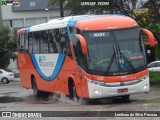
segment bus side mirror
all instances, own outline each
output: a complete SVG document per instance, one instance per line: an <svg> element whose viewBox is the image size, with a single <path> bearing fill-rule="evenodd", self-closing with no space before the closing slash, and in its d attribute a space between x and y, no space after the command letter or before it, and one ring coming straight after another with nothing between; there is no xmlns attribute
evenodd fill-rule
<svg viewBox="0 0 160 120"><path fill-rule="evenodd" d="M147 30L148 29L141 28L141 29L148 37L149 42L150 46L150 47L154 47L156 43L155 42L154 37L151 31Z"/></svg>
<svg viewBox="0 0 160 120"><path fill-rule="evenodd" d="M74 35L78 38L81 45L82 51L82 52L85 56L88 52L87 45L85 38L81 35L79 34L76 34Z"/></svg>

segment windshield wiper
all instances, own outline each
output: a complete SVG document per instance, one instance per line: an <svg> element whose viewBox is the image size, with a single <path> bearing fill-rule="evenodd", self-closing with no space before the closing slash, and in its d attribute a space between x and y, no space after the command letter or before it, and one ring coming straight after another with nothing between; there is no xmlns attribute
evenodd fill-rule
<svg viewBox="0 0 160 120"><path fill-rule="evenodd" d="M135 71L136 73L136 70L132 64L131 61L127 60L129 59L124 55L125 54L121 52L120 49L119 45L118 43L118 48L120 55L121 56L122 56L129 66L130 66L134 73Z"/></svg>
<svg viewBox="0 0 160 120"><path fill-rule="evenodd" d="M114 46L113 44L113 49L114 53L111 58L111 59L107 68L106 72L107 74L110 69L116 55L115 48L114 50ZM117 61L116 60L116 62L117 62Z"/></svg>

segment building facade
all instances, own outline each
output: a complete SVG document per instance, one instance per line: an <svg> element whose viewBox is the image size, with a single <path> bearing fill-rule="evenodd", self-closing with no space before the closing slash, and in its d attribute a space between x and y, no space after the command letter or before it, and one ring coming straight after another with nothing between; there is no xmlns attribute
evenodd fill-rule
<svg viewBox="0 0 160 120"><path fill-rule="evenodd" d="M38 24L46 22L51 19L56 18L60 16L59 8L58 6L52 7L52 10L50 11L44 11L46 10L44 9L49 7L49 1L51 0L16 0L18 1L18 5L1 5L0 16L1 22L4 23L2 24L11 28L18 28L27 27Z"/></svg>
<svg viewBox="0 0 160 120"><path fill-rule="evenodd" d="M1 25L7 26L13 30L13 29L16 30L20 28L27 27L34 25L35 25L39 24L44 23L51 19L60 17L60 13L59 6L55 5L53 6L52 4L52 9L50 10L49 7L50 7L49 2L51 0L15 0L18 1L18 5L0 5L0 25L3 26ZM10 64L8 67L8 69L13 71L13 72L17 74L19 73L17 64L17 60L10 60ZM48 8L49 10L47 11L45 11L45 8ZM0 0L1 3L3 1L1 0Z"/></svg>

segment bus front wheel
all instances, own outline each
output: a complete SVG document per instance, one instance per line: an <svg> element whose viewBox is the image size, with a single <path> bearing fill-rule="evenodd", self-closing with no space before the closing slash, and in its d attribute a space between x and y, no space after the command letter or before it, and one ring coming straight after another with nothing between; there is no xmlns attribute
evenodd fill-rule
<svg viewBox="0 0 160 120"><path fill-rule="evenodd" d="M70 100L77 101L79 100L79 96L78 98L77 93L75 85L73 81L70 83L69 90L69 94L70 92L69 98Z"/></svg>

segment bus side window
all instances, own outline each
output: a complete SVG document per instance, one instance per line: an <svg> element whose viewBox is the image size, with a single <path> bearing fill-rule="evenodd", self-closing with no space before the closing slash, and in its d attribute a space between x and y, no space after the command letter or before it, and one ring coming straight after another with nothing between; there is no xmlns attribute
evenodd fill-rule
<svg viewBox="0 0 160 120"><path fill-rule="evenodd" d="M24 34L22 34L18 37L20 38L19 43L19 50L22 54L24 50Z"/></svg>
<svg viewBox="0 0 160 120"><path fill-rule="evenodd" d="M37 34L39 34L39 53L43 53L42 50L43 38L43 34L42 33L44 32L41 31Z"/></svg>
<svg viewBox="0 0 160 120"><path fill-rule="evenodd" d="M52 31L54 30L48 30L48 36L49 48L49 52L52 53L57 53L58 52L56 48L56 45L54 39L54 33Z"/></svg>
<svg viewBox="0 0 160 120"><path fill-rule="evenodd" d="M51 30L52 36L53 37L49 39L51 39L50 44L51 42L51 46L50 49L53 49L53 53L58 53L58 51L56 39L56 30L54 29Z"/></svg>
<svg viewBox="0 0 160 120"><path fill-rule="evenodd" d="M24 36L24 53L28 54L28 33L25 33Z"/></svg>
<svg viewBox="0 0 160 120"><path fill-rule="evenodd" d="M48 32L47 31L43 31L42 41L43 39L42 48L42 53L49 53L49 49L48 46L49 48L48 43Z"/></svg>
<svg viewBox="0 0 160 120"><path fill-rule="evenodd" d="M60 31L60 46L62 50L62 52L69 56L70 57L72 57L71 50L70 51L70 46L68 37L67 28L61 28Z"/></svg>
<svg viewBox="0 0 160 120"><path fill-rule="evenodd" d="M77 46L78 40L75 35L76 33L76 31L74 30L77 30L70 27L71 36L71 40L73 45L74 52L76 59L78 57L77 54L78 56L78 51Z"/></svg>
<svg viewBox="0 0 160 120"><path fill-rule="evenodd" d="M53 38L51 30L48 30L48 39L49 47L49 51L50 53L54 53L53 41L52 40Z"/></svg>
<svg viewBox="0 0 160 120"><path fill-rule="evenodd" d="M38 32L33 32L33 52L34 54L38 54L39 52L39 39Z"/></svg>
<svg viewBox="0 0 160 120"><path fill-rule="evenodd" d="M28 42L29 46L29 54L32 54L33 52L33 38L32 33L29 33L28 36L29 44Z"/></svg>
<svg viewBox="0 0 160 120"><path fill-rule="evenodd" d="M60 29L54 29L54 36L56 44L58 51L58 53L62 53L61 45L60 40L61 42L60 38L61 40L60 35Z"/></svg>

